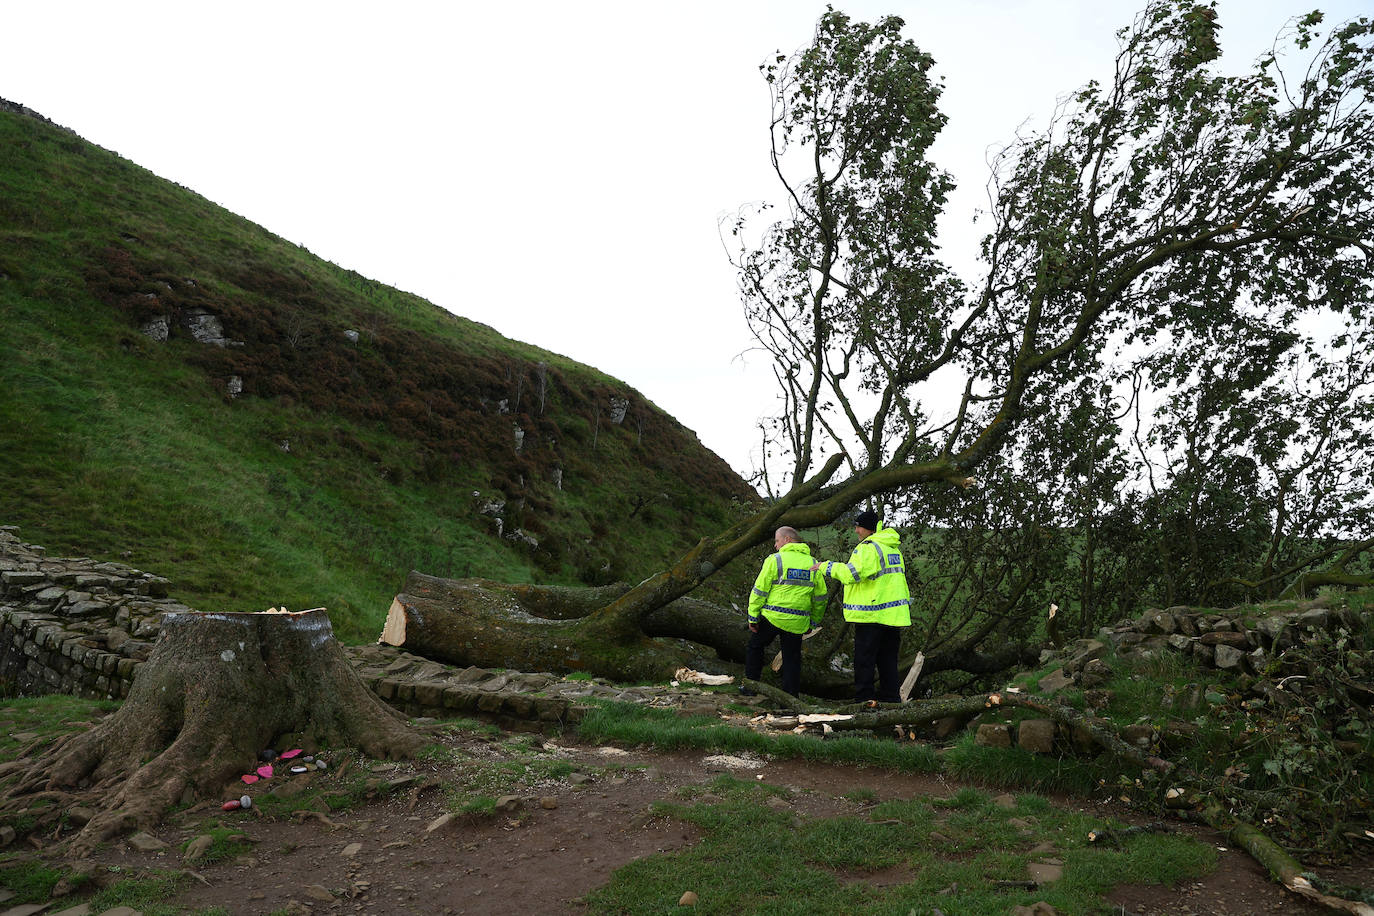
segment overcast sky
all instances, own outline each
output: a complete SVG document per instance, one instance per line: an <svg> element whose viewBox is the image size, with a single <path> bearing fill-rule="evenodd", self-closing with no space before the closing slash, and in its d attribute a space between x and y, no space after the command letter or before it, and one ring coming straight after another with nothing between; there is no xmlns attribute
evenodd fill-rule
<svg viewBox="0 0 1374 916"><path fill-rule="evenodd" d="M683 422L743 474L753 468L756 418L774 407L770 372L751 344L717 226L722 217L777 193L767 160L769 99L757 66L778 49L789 53L807 42L825 3L775 0L444 2L178 2L37 0L4 5L0 94L338 264L620 378ZM1110 72L1116 29L1129 23L1142 0L863 0L834 5L858 19L903 16L907 34L934 57L947 86L941 107L951 119L932 155L960 181L941 228L945 256L971 280L979 231L970 218L985 202L988 151L1008 142L1022 122L1042 123L1060 96ZM1291 17L1311 10L1316 0L1220 0L1224 69L1243 70ZM1370 0L1322 3L1329 24L1372 12Z"/></svg>

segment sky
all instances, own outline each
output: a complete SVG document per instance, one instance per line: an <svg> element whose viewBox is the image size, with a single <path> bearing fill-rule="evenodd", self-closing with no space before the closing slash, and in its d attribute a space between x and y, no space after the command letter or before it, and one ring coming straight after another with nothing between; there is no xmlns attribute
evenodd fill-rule
<svg viewBox="0 0 1374 916"><path fill-rule="evenodd" d="M516 338L591 365L625 382L697 433L704 443L747 477L758 461L757 419L776 407L769 363L752 345L718 226L742 207L778 196L768 159L769 96L758 64L806 45L826 4L799 0L435 2L177 2L45 0L5 5L0 94L330 260ZM834 5L858 20L901 15L905 34L935 58L949 122L930 155L960 183L940 226L943 256L968 280L976 278L977 210L985 207L989 153L1012 140L1019 126L1043 124L1059 99L1093 78L1109 78L1117 29L1129 24L1142 1L1104 0L835 0ZM1245 70L1288 20L1313 8L1318 0L1218 0L1224 71ZM1321 4L1329 24L1374 12L1372 0L1334 0Z"/></svg>

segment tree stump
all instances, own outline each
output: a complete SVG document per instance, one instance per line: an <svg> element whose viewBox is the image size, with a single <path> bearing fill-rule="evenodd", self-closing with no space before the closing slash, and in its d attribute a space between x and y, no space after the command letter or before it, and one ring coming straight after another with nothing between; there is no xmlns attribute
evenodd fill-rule
<svg viewBox="0 0 1374 916"><path fill-rule="evenodd" d="M371 757L409 757L423 741L405 726L404 717L378 700L349 665L323 609L296 613L175 613L164 616L159 640L121 708L92 730L62 738L38 758L10 763L0 775L20 774L4 797L3 810L23 810L44 799L57 801L56 814L77 802L98 812L72 840L72 851L79 854L123 831L151 826L173 805L222 795L226 786L257 765L258 753L286 735L323 746L357 748Z"/></svg>

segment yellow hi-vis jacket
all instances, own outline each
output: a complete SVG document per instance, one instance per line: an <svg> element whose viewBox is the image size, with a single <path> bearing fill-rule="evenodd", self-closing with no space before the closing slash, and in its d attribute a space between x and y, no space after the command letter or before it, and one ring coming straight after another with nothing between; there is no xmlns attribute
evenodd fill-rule
<svg viewBox="0 0 1374 916"><path fill-rule="evenodd" d="M778 629L791 633L802 633L821 621L825 608L826 584L819 572L812 572L813 561L808 545L792 541L765 560L753 586L748 605L748 623L756 624L761 614Z"/></svg>
<svg viewBox="0 0 1374 916"><path fill-rule="evenodd" d="M843 611L845 620L854 623L876 623L894 626L910 626L910 597L903 559L899 549L899 534L896 530L883 528L880 521L877 530L857 546L847 563L825 562L822 567L825 575L845 584Z"/></svg>

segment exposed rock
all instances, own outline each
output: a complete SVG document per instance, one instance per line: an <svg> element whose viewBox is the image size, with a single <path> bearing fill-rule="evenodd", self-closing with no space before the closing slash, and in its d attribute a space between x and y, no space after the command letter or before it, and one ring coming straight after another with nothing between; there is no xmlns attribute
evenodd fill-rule
<svg viewBox="0 0 1374 916"><path fill-rule="evenodd" d="M333 902L335 898L333 894L326 888L321 885L316 884L302 887L301 892L307 898L321 902Z"/></svg>
<svg viewBox="0 0 1374 916"><path fill-rule="evenodd" d="M1172 611L1150 611L1140 620L1140 629L1146 633L1167 635L1174 633L1178 630L1178 623Z"/></svg>
<svg viewBox="0 0 1374 916"><path fill-rule="evenodd" d="M1079 685L1085 689L1093 689L1101 687L1110 681L1113 675L1112 669L1101 659L1091 659L1084 666L1078 677Z"/></svg>
<svg viewBox="0 0 1374 916"><path fill-rule="evenodd" d="M1279 639L1284 630L1289 625L1289 618L1279 615L1274 615L1258 620L1253 628L1262 635L1267 643L1272 644Z"/></svg>
<svg viewBox="0 0 1374 916"><path fill-rule="evenodd" d="M127 842L133 848L141 852L156 852L167 848L167 844L148 833L144 832L139 832L128 837Z"/></svg>
<svg viewBox="0 0 1374 916"><path fill-rule="evenodd" d="M1246 655L1242 649L1223 644L1215 647L1214 660L1217 667L1223 669L1237 669L1241 667Z"/></svg>
<svg viewBox="0 0 1374 916"><path fill-rule="evenodd" d="M975 738L975 743L979 746L1008 748L1012 746L1011 729L1009 725L998 723L988 723L979 725Z"/></svg>
<svg viewBox="0 0 1374 916"><path fill-rule="evenodd" d="M1064 653L1065 660L1063 667L1064 671L1069 674L1076 674L1088 661L1105 656L1110 650L1108 644L1099 640L1087 639L1081 639L1069 644Z"/></svg>
<svg viewBox="0 0 1374 916"><path fill-rule="evenodd" d="M90 808L79 806L75 806L66 811L68 822L76 826L83 826L87 823L96 815L96 811Z"/></svg>
<svg viewBox="0 0 1374 916"><path fill-rule="evenodd" d="M92 911L89 903L83 903L76 906L52 914L52 916L91 916ZM101 915L102 916L111 911L103 911Z"/></svg>
<svg viewBox="0 0 1374 916"><path fill-rule="evenodd" d="M1033 753L1047 754L1052 753L1056 729L1054 721L1047 719L1034 719L1022 721L1017 727L1017 743L1021 748Z"/></svg>
<svg viewBox="0 0 1374 916"><path fill-rule="evenodd" d="M169 317L164 315L159 315L144 323L140 329L141 333L153 340L159 342L164 342L168 339L171 325Z"/></svg>
<svg viewBox="0 0 1374 916"><path fill-rule="evenodd" d="M697 893L690 891L686 891L681 896L678 903L679 906L696 906L699 899Z"/></svg>
<svg viewBox="0 0 1374 916"><path fill-rule="evenodd" d="M610 423L617 425L622 423L628 411L629 405L628 399L617 397L612 397L610 401Z"/></svg>
<svg viewBox="0 0 1374 916"><path fill-rule="evenodd" d="M204 856L209 850L213 844L213 837L207 834L203 834L198 836L189 843L183 856L183 860L189 863L195 862Z"/></svg>
<svg viewBox="0 0 1374 916"><path fill-rule="evenodd" d="M1181 633L1176 633L1168 637L1168 643L1170 647L1178 651L1187 652L1191 651L1192 638Z"/></svg>
<svg viewBox="0 0 1374 916"><path fill-rule="evenodd" d="M1064 669L1060 668L1039 679L1037 690L1042 695L1049 696L1074 683L1074 679L1065 673Z"/></svg>
<svg viewBox="0 0 1374 916"><path fill-rule="evenodd" d="M182 321L186 329L197 342L218 347L242 347L244 342L226 338L220 317L202 308L190 308L183 313Z"/></svg>
<svg viewBox="0 0 1374 916"><path fill-rule="evenodd" d="M1202 635L1199 639L1204 645L1217 646L1226 646L1241 649L1249 649L1249 644L1245 633L1230 631L1212 631Z"/></svg>
<svg viewBox="0 0 1374 916"><path fill-rule="evenodd" d="M1050 861L1048 862L1033 862L1028 864L1027 868L1030 879L1038 885L1044 885L1060 880L1063 876L1063 864L1058 862Z"/></svg>
<svg viewBox="0 0 1374 916"><path fill-rule="evenodd" d="M1327 629L1330 625L1332 618L1331 612L1325 608L1313 608L1300 614L1296 621L1299 625L1319 630Z"/></svg>

